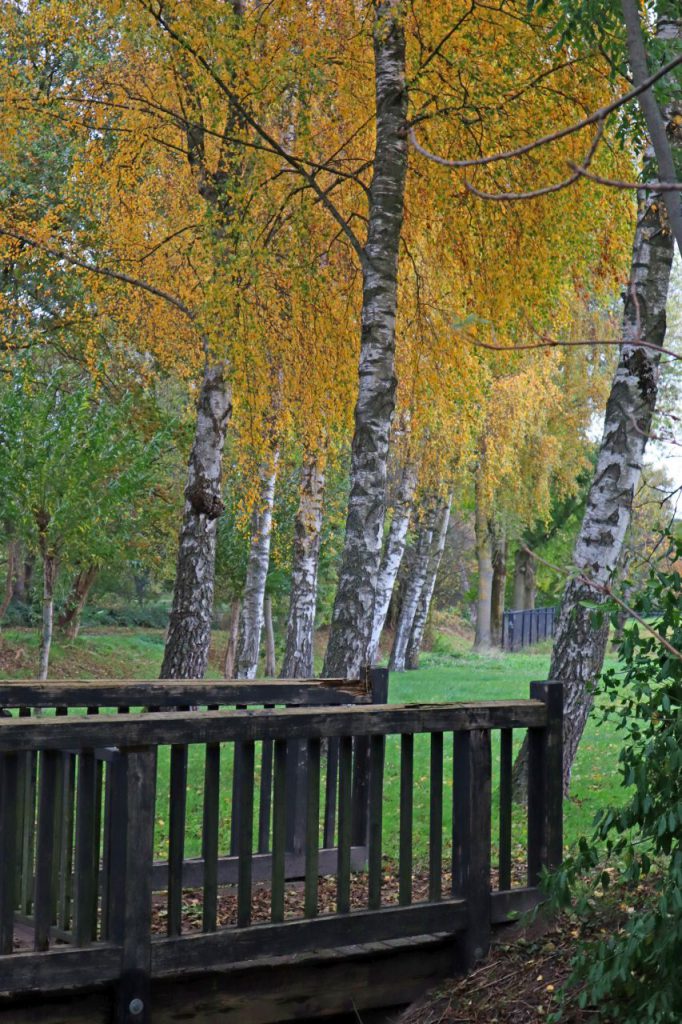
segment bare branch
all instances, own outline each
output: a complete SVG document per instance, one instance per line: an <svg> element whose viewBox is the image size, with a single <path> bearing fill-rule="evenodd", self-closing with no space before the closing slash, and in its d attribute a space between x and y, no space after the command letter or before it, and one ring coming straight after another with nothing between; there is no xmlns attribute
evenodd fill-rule
<svg viewBox="0 0 682 1024"><path fill-rule="evenodd" d="M451 160L434 154L418 143L414 129L409 130L408 137L410 143L416 151L426 158L442 166L453 168L465 168L485 165L522 156L538 148L566 137L603 120L611 113L638 96L668 74L682 63L682 54L679 54L643 82L617 99L599 109L584 119L567 127L534 140L515 149L468 160Z"/></svg>
<svg viewBox="0 0 682 1024"><path fill-rule="evenodd" d="M563 190L579 180L582 172L587 170L593 159L603 136L605 121L600 121L592 143L581 165L575 166L573 172L569 177L558 183L522 193L486 193L477 189L466 179L465 184L466 189L473 194L482 199L507 202L532 199Z"/></svg>
<svg viewBox="0 0 682 1024"><path fill-rule="evenodd" d="M188 307L176 296L150 283L122 272L90 262L74 256L64 249L58 249L22 232L0 225L0 236L9 237L66 263L94 274L122 282L142 290L163 300L177 309L193 323L196 323L196 313Z"/></svg>
<svg viewBox="0 0 682 1024"><path fill-rule="evenodd" d="M642 182L630 182L607 178L588 171L588 170L569 161L569 166L572 167L579 176L586 178L598 184L618 189L635 190L643 190L655 192L659 192L682 191L682 183L662 182L658 181Z"/></svg>
<svg viewBox="0 0 682 1024"><path fill-rule="evenodd" d="M673 645L622 599L617 595L609 585L599 583L583 573L579 573L575 578L580 582L597 592L611 599L634 619L670 653L675 657L682 660L682 652ZM525 545L522 550L536 560L561 576L567 578L574 575L547 561Z"/></svg>

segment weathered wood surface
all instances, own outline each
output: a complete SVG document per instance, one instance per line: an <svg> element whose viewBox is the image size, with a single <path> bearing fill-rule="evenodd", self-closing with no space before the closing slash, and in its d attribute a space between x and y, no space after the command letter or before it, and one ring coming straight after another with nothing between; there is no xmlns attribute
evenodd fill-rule
<svg viewBox="0 0 682 1024"><path fill-rule="evenodd" d="M143 715L104 715L69 719L56 717L3 719L0 725L0 751L71 749L106 746L133 747L152 743L156 745L324 737L481 730L508 728L543 727L547 721L547 708L541 700L468 703L389 705L369 705L361 707L295 708L183 713L165 712Z"/></svg>
<svg viewBox="0 0 682 1024"><path fill-rule="evenodd" d="M170 707L205 705L270 704L318 706L361 702L370 703L369 685L363 680L328 679L310 680L279 680L267 679L223 682L182 680L175 681L155 680L111 680L104 682L77 680L47 682L0 680L0 707L63 708L138 706Z"/></svg>
<svg viewBox="0 0 682 1024"><path fill-rule="evenodd" d="M453 972L452 941L451 936L422 936L409 939L347 947L325 953L281 958L179 979L165 978L151 984L155 1024L177 1024L178 1020L199 1024L270 1024L274 1021L316 1019L356 1009L361 1013L372 1008L405 1005ZM111 989L75 997L66 994L19 1003L0 999L0 1024L111 1024L112 1002ZM267 984L263 983L264 969L267 973Z"/></svg>
<svg viewBox="0 0 682 1024"><path fill-rule="evenodd" d="M465 927L467 918L466 901L456 899L434 904L417 904L407 907L386 907L379 911L356 911L352 913L323 915L309 920L292 920L277 924L254 925L243 929L229 928L210 934L197 934L156 940L152 946L152 972L154 976L189 974L231 963L272 956L288 956L292 954L438 932L455 935Z"/></svg>

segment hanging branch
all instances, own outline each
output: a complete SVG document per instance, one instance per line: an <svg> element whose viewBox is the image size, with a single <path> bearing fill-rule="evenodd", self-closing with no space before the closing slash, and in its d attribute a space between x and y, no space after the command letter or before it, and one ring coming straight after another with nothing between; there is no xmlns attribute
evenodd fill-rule
<svg viewBox="0 0 682 1024"><path fill-rule="evenodd" d="M467 191L481 199L507 202L532 199L560 191L572 185L580 179L582 171L586 171L593 159L603 136L605 125L603 120L598 122L598 127L591 145L581 165L575 166L573 172L569 177L558 183L522 193L487 193L477 189L466 179L464 183Z"/></svg>
<svg viewBox="0 0 682 1024"><path fill-rule="evenodd" d="M408 140L415 150L428 159L442 166L453 168L465 168L485 165L522 156L538 148L555 142L603 120L614 111L646 91L654 84L668 74L682 63L682 54L679 54L652 75L619 98L604 106L582 120L567 127L534 140L517 148L491 155L465 160L452 160L437 155L425 148L417 141L414 127L408 132Z"/></svg>
<svg viewBox="0 0 682 1024"><path fill-rule="evenodd" d="M583 573L575 575L549 562L527 547L523 545L522 550L534 559L564 578L572 577L588 587L612 600L623 610L634 619L671 654L677 659L682 660L682 653L640 615L613 591L609 585L599 583Z"/></svg>

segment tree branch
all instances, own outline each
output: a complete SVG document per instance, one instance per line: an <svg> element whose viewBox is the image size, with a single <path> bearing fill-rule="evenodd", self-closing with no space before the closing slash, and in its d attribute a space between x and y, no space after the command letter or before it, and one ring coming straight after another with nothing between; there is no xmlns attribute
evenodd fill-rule
<svg viewBox="0 0 682 1024"><path fill-rule="evenodd" d="M408 137L410 143L416 151L426 158L442 166L453 168L465 168L485 165L522 156L538 148L566 137L605 119L611 113L640 95L682 63L681 53L640 84L617 99L599 109L584 119L567 127L539 138L515 149L468 160L451 160L434 154L418 143L414 129L409 130Z"/></svg>

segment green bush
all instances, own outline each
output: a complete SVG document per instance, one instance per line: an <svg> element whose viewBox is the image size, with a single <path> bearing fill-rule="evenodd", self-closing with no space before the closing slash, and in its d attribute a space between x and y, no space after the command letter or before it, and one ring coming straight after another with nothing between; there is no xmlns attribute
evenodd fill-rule
<svg viewBox="0 0 682 1024"><path fill-rule="evenodd" d="M565 864L549 884L556 901L565 902L575 890L576 881L588 870L596 887L608 888L611 879L604 867L604 857L626 884L634 886L652 872L652 901L641 911L631 916L617 933L580 948L569 984L581 985L580 1005L595 1007L598 1019L615 1019L624 1024L678 1024L682 1017L682 773L682 605L682 579L674 564L682 555L682 546L672 540L668 571L652 570L646 589L638 598L634 609L648 621L653 614L656 637L635 621L624 634L619 647L620 672L606 672L603 683L607 699L599 713L602 721L613 720L624 737L618 767L627 798L623 806L606 808L598 814L592 840L581 839L579 853ZM589 915L589 902L584 896L578 906L579 913Z"/></svg>

